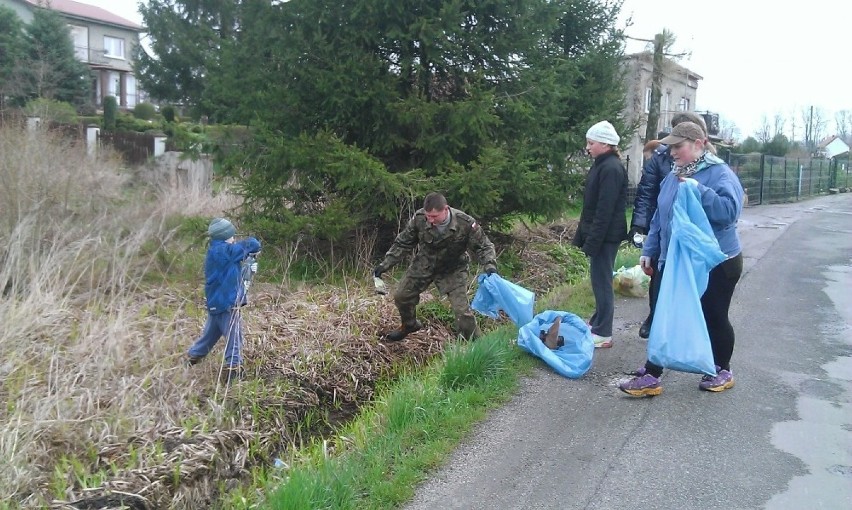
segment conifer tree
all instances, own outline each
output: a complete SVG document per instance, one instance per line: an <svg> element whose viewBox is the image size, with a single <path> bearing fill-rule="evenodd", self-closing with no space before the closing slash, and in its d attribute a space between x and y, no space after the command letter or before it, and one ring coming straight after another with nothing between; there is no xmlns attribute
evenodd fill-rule
<svg viewBox="0 0 852 510"><path fill-rule="evenodd" d="M87 66L76 58L69 28L57 12L46 9L35 9L33 20L25 27L25 52L22 65L23 93L24 99L43 98L66 102L76 105L83 104L90 99L91 77Z"/></svg>

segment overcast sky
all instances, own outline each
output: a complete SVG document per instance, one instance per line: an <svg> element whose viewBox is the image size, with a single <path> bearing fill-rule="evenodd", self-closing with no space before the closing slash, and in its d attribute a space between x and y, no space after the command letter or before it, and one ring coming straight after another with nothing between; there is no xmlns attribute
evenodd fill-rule
<svg viewBox="0 0 852 510"><path fill-rule="evenodd" d="M630 15L634 24L626 32L632 37L650 39L665 28L676 35L675 53L690 52L691 56L678 62L703 77L697 91L695 110L716 112L739 128L743 137L751 135L760 127L764 115L772 126L777 113L785 117L788 134L794 118L797 125L796 139L801 137L802 111L813 105L827 122L825 135L836 132L835 113L841 110L852 110L852 76L848 66L849 52L852 47L852 0L809 0L805 2L780 2L768 0L718 0L688 4L659 0L624 0L619 26L623 26ZM86 3L99 6L137 23L142 23L137 8L138 0L80 0ZM627 53L643 51L645 42L628 42Z"/></svg>
<svg viewBox="0 0 852 510"><path fill-rule="evenodd" d="M823 135L836 133L835 112L852 109L852 78L848 63L852 39L852 2L845 0L809 0L805 2L783 2L756 0L718 0L688 4L659 0L624 0L621 24L632 14L634 25L626 31L629 36L650 39L665 28L676 35L675 52L691 52L691 58L679 62L703 77L697 90L696 109L716 112L740 127L743 137L751 135L760 127L764 114L772 127L776 113L785 117L788 134L793 116L797 125L796 138L802 139L802 110L813 106L823 113L823 120L830 120ZM633 42L627 45L627 53L644 50L643 43Z"/></svg>

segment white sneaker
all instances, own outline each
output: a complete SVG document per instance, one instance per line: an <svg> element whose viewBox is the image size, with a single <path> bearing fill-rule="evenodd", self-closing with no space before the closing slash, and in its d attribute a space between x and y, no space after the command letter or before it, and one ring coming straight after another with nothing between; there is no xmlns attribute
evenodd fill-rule
<svg viewBox="0 0 852 510"><path fill-rule="evenodd" d="M613 344L612 338L611 336L607 337L600 336L592 333L592 337L594 344L594 348L611 348Z"/></svg>

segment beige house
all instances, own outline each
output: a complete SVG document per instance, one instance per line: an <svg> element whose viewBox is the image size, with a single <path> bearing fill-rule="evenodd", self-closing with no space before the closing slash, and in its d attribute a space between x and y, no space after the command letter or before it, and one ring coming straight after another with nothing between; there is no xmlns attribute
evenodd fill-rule
<svg viewBox="0 0 852 510"><path fill-rule="evenodd" d="M139 43L139 34L143 31L143 27L101 8L70 0L0 0L0 4L12 8L24 23L29 23L33 18L34 9L46 8L55 10L67 21L78 60L88 64L92 72L93 103L99 107L103 105L103 98L110 95L116 97L121 108L132 108L142 100L133 71L133 57L135 49Z"/></svg>
<svg viewBox="0 0 852 510"><path fill-rule="evenodd" d="M646 142L645 133L650 110L653 66L653 54L648 51L625 56L627 90L624 117L628 125L636 124L638 127L636 132L626 140L624 153L625 159L629 161L628 170L630 185L636 185L641 177L641 173L643 157L642 150ZM698 84L703 77L669 59L665 59L665 66L663 72L661 103L659 120L655 132L670 131L670 123L673 114L680 111L694 111Z"/></svg>

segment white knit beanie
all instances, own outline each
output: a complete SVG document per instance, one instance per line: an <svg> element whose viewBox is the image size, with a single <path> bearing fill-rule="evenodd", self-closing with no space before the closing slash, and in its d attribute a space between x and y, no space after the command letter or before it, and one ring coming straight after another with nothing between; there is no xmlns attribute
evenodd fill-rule
<svg viewBox="0 0 852 510"><path fill-rule="evenodd" d="M607 121L600 121L592 126L586 133L586 138L590 140L612 145L618 145L620 138L612 124Z"/></svg>

